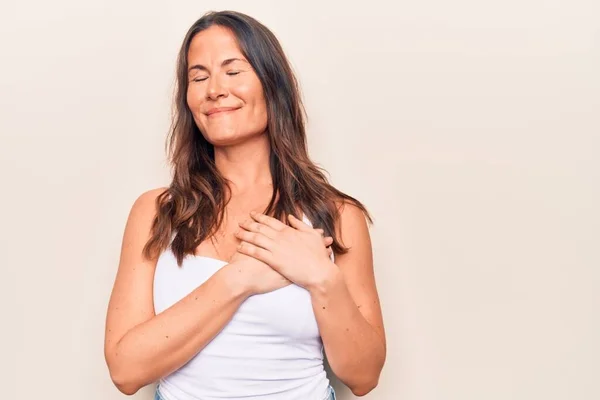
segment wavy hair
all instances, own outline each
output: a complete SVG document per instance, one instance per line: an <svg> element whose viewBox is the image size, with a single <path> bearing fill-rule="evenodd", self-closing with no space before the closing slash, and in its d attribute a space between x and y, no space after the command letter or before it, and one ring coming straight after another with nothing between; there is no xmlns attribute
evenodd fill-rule
<svg viewBox="0 0 600 400"><path fill-rule="evenodd" d="M172 121L166 144L166 148L173 175L171 185L156 198L157 213L152 224L151 235L143 250L145 258L155 258L170 245L180 267L186 254L194 254L200 243L212 237L222 224L228 199L227 195L228 183L215 166L213 145L206 140L195 123L186 99L188 87L188 53L191 41L196 34L214 25L230 29L236 37L241 50L255 71L262 85L267 108L267 129L271 150L269 160L273 184L273 195L264 213L285 222L285 215L290 214L302 219L297 210L304 212L315 228L321 228L334 239L332 249L337 253L344 253L348 250L340 241L335 228L340 216L340 205L350 203L361 209L371 224L371 217L362 203L330 185L322 170L310 160L307 149L305 126L306 113L301 100L298 84L280 43L271 31L252 17L233 11L211 12L205 14L191 26L184 39L178 55Z"/></svg>

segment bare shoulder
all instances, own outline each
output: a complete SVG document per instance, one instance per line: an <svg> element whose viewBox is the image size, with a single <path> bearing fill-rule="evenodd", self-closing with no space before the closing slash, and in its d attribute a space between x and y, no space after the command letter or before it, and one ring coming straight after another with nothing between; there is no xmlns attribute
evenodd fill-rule
<svg viewBox="0 0 600 400"><path fill-rule="evenodd" d="M157 188L146 191L139 195L133 204L131 211L132 213L146 215L151 213L153 218L155 211L155 207L157 198L169 188L164 187L160 187L162 188Z"/></svg>
<svg viewBox="0 0 600 400"><path fill-rule="evenodd" d="M352 203L347 201L340 201L336 202L340 215L336 228L338 236L345 247L351 248L361 244L370 246L370 241L369 228L367 223L367 219L363 211L359 207Z"/></svg>
<svg viewBox="0 0 600 400"><path fill-rule="evenodd" d="M157 212L156 203L157 198L168 189L166 188L155 188L147 191L138 196L131 208L127 221L123 238L121 259L126 258L130 256L137 256L151 235L152 225Z"/></svg>
<svg viewBox="0 0 600 400"><path fill-rule="evenodd" d="M127 221L123 237L121 257L120 269L134 266L143 261L141 257L142 250L145 244L150 237L152 225L157 212L156 205L156 199L168 188L157 188L145 192L138 196L131 208Z"/></svg>

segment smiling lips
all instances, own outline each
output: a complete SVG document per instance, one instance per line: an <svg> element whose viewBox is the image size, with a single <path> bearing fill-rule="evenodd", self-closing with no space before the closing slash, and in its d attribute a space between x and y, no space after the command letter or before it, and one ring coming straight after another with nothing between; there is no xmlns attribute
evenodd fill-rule
<svg viewBox="0 0 600 400"><path fill-rule="evenodd" d="M219 107L221 108L216 108L210 109L207 113L208 117L209 116L226 112L233 111L234 111L240 108L238 107Z"/></svg>

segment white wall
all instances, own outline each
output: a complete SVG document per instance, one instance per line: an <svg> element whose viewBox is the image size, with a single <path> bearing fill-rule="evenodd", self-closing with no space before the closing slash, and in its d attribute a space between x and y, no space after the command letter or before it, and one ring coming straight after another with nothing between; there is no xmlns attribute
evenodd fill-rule
<svg viewBox="0 0 600 400"><path fill-rule="evenodd" d="M209 9L236 9L260 19L278 35L301 80L309 114L312 157L330 171L333 183L366 203L376 218L373 235L377 275L389 341L388 359L379 387L367 398L387 400L600 399L599 289L600 189L600 3L594 0L527 0L495 2L426 0L417 2L269 1L94 1L41 0L0 5L0 112L2 199L0 236L2 248L2 331L1 335L2 397L9 399L118 399L123 397L111 384L102 354L105 311L118 260L122 232L131 203L143 191L169 183L163 148L167 128L176 52L189 25ZM134 398L151 399L150 387ZM341 400L354 398L341 388Z"/></svg>

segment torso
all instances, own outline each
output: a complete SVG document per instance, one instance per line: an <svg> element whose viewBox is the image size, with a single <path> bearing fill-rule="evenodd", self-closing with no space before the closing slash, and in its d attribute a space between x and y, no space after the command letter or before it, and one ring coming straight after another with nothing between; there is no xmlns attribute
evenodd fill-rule
<svg viewBox="0 0 600 400"><path fill-rule="evenodd" d="M177 370L159 381L160 391L165 400L320 400L328 398L329 381L324 368L323 347L309 292L294 283L274 291L252 296L243 303L217 336L188 362ZM218 260L202 257L185 257L181 267L177 266L174 255L167 251L161 255L157 263L154 281L154 305L157 315L180 300L202 284L227 263Z"/></svg>
<svg viewBox="0 0 600 400"><path fill-rule="evenodd" d="M292 284L274 291L252 296L241 305L230 321L212 341L185 365L160 381L160 392L166 400L224 399L267 400L319 400L328 398L329 383L323 364L323 347L312 305L310 294L299 286ZM233 234L238 228L238 223L248 218L251 210L263 212L270 200L270 196L259 195L268 191L259 191L250 195L232 198L228 205L222 227L212 240L205 240L196 250L195 255L185 257L181 267L177 266L173 253L168 249L160 255L156 265L154 280L154 307L157 314L173 305L211 277L214 273L224 266L235 252L238 242Z"/></svg>

